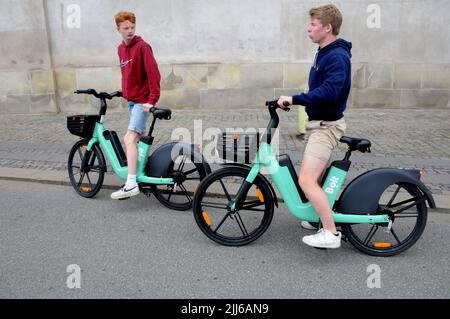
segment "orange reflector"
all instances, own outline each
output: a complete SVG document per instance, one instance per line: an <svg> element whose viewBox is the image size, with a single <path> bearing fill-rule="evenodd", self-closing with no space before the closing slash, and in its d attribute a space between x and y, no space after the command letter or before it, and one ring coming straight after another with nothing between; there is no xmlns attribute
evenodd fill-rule
<svg viewBox="0 0 450 319"><path fill-rule="evenodd" d="M388 248L393 247L393 244L392 243L382 242L375 242L373 245L373 247L378 248Z"/></svg>
<svg viewBox="0 0 450 319"><path fill-rule="evenodd" d="M261 191L260 192L259 188L256 188L256 193L261 203L264 203L264 198Z"/></svg>
<svg viewBox="0 0 450 319"><path fill-rule="evenodd" d="M80 189L85 192L87 192L91 191L91 188L87 187L81 187Z"/></svg>
<svg viewBox="0 0 450 319"><path fill-rule="evenodd" d="M237 141L238 139L238 134L236 133L234 133L233 138L233 140Z"/></svg>
<svg viewBox="0 0 450 319"><path fill-rule="evenodd" d="M205 211L203 211L202 214L204 219L208 226L211 226L211 222L209 218L209 217Z"/></svg>

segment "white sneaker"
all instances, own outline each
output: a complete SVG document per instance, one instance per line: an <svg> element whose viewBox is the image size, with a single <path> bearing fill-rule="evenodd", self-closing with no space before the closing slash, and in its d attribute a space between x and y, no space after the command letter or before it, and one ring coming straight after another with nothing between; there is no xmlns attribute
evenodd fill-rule
<svg viewBox="0 0 450 319"><path fill-rule="evenodd" d="M326 229L321 228L315 235L305 236L302 241L306 244L313 247L320 248L330 248L332 249L339 248L341 243L341 232L338 232L338 235L334 235L333 233Z"/></svg>
<svg viewBox="0 0 450 319"><path fill-rule="evenodd" d="M126 199L139 194L140 192L139 187L137 184L135 187L128 189L127 190L126 185L124 185L120 190L115 192L111 194L111 199Z"/></svg>
<svg viewBox="0 0 450 319"><path fill-rule="evenodd" d="M310 222L304 221L301 222L301 227L308 230L318 230L318 227L313 226Z"/></svg>

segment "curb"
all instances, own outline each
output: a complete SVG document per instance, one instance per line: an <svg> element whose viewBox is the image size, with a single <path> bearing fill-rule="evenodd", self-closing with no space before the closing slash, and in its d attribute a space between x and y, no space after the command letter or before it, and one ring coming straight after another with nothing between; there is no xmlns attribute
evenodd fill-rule
<svg viewBox="0 0 450 319"><path fill-rule="evenodd" d="M68 175L66 171L45 171L34 169L8 168L0 167L0 180L8 180L25 182L29 182L53 185L71 186ZM104 180L102 188L109 189L116 189L123 185L123 181L121 181L114 177L114 175L105 174Z"/></svg>

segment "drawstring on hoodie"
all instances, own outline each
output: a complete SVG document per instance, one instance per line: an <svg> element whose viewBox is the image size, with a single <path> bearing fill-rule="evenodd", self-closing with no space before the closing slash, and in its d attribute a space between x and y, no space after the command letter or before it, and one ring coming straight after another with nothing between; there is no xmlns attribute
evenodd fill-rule
<svg viewBox="0 0 450 319"><path fill-rule="evenodd" d="M316 51L316 52L315 54L313 66L314 69L317 70L317 64L316 66L317 60L317 59L320 48Z"/></svg>

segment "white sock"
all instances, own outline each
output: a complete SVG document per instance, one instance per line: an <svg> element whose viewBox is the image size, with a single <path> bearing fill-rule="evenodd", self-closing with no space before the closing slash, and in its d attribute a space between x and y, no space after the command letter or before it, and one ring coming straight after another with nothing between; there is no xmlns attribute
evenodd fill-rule
<svg viewBox="0 0 450 319"><path fill-rule="evenodd" d="M126 183L126 187L127 189L134 188L136 185L137 187L136 176L137 175L128 175L127 181Z"/></svg>

